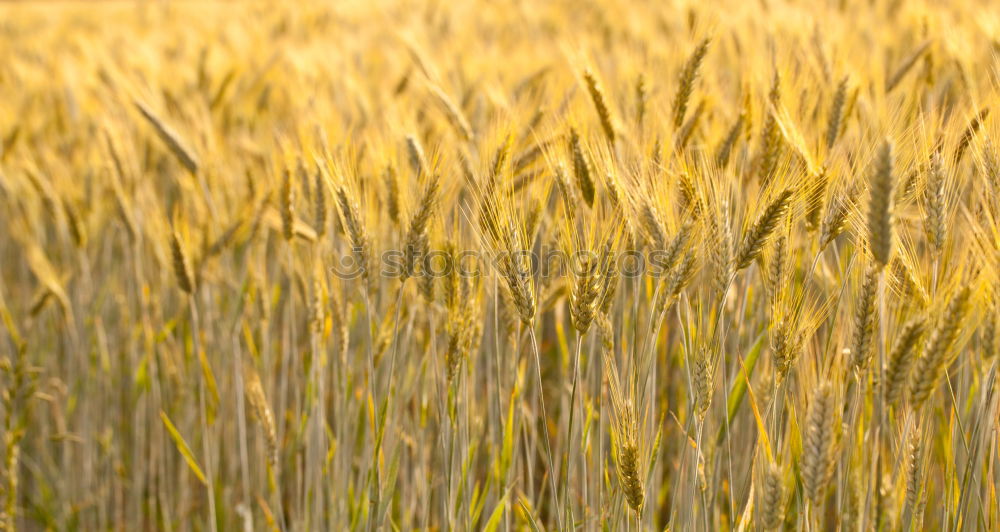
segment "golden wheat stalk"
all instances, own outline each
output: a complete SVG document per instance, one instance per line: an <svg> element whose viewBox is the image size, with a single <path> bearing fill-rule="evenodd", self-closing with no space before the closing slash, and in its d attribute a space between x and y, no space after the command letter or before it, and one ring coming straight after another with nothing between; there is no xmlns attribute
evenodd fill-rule
<svg viewBox="0 0 1000 532"><path fill-rule="evenodd" d="M968 305L972 290L966 286L957 291L944 310L939 323L928 342L923 356L917 360L910 386L910 402L914 408L919 408L926 402L941 376L949 359L952 347L959 335L963 321L968 310Z"/></svg>
<svg viewBox="0 0 1000 532"><path fill-rule="evenodd" d="M684 121L689 99L694 87L694 83L698 76L703 61L707 53L710 42L710 38L704 38L696 47L689 57L679 75L679 85L672 104L672 111L674 127L680 129Z"/></svg>
<svg viewBox="0 0 1000 532"><path fill-rule="evenodd" d="M801 472L805 496L813 505L819 505L822 501L834 466L834 458L835 396L830 382L823 382L815 391L808 406L806 422L804 429L802 467Z"/></svg>
<svg viewBox="0 0 1000 532"><path fill-rule="evenodd" d="M893 145L887 138L881 145L874 163L872 172L868 216L868 241L872 255L877 264L883 267L888 264L892 249L893 235L892 210L893 168L894 164Z"/></svg>
<svg viewBox="0 0 1000 532"><path fill-rule="evenodd" d="M771 201L759 217L753 222L744 235L743 241L735 256L735 263L737 271L747 268L760 254L768 239L778 226L781 219L787 212L793 193L793 189L786 189Z"/></svg>
<svg viewBox="0 0 1000 532"><path fill-rule="evenodd" d="M147 121L152 125L158 136L171 152L191 174L197 174L199 165L196 157L183 141L178 133L164 122L145 104L137 100L133 103Z"/></svg>
<svg viewBox="0 0 1000 532"><path fill-rule="evenodd" d="M583 75L587 88L599 117L602 128L609 143L614 144L616 139L615 128L607 100L595 76L591 70L587 69Z"/></svg>

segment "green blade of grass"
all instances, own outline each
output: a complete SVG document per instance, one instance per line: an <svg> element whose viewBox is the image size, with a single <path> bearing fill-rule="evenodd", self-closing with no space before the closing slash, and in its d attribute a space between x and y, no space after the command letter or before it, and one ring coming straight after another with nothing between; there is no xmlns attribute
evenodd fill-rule
<svg viewBox="0 0 1000 532"><path fill-rule="evenodd" d="M183 437L164 411L160 410L160 416L165 426L174 442L176 447L193 473L203 485L208 485L207 481L192 452Z"/></svg>
<svg viewBox="0 0 1000 532"><path fill-rule="evenodd" d="M727 410L728 422L720 427L717 436L717 444L721 444L725 437L727 427L731 425L741 405L746 393L748 381L752 376L766 339L766 331L760 334L749 352L739 376L735 380L729 393L729 400L727 406Z"/></svg>

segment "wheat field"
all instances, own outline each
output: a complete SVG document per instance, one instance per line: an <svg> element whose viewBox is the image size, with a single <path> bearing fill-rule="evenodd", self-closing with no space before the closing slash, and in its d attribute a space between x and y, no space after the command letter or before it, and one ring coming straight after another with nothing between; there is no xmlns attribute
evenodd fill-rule
<svg viewBox="0 0 1000 532"><path fill-rule="evenodd" d="M1000 8L987 0L440 1L346 0L339 2L17 2L0 4L0 530L364 531L407 530L994 530L1000 528L1000 386L997 381L1000 257Z"/></svg>

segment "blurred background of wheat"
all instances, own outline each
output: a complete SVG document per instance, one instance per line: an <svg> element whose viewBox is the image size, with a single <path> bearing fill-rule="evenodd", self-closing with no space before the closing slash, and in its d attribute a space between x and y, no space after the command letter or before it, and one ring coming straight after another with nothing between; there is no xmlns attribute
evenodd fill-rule
<svg viewBox="0 0 1000 532"><path fill-rule="evenodd" d="M1000 286L1000 168L996 119L1000 14L988 1L778 1L633 2L568 0L542 2L134 3L0 5L0 420L0 528L7 530L462 530L997 529L998 505L997 291ZM499 260L478 278L428 277L427 251L452 258L465 250L497 252ZM520 252L545 248L591 252L592 259L562 276L523 276ZM659 258L661 275L625 276L609 258L638 253ZM385 250L400 250L406 277L386 278L373 270ZM369 263L368 276L342 280L333 267L347 259Z"/></svg>

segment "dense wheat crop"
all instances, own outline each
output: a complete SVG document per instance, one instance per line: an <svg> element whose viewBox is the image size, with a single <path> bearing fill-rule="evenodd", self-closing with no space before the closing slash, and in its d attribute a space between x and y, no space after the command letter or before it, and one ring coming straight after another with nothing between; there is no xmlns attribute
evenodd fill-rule
<svg viewBox="0 0 1000 532"><path fill-rule="evenodd" d="M319 3L133 2L0 4L0 530L980 530L1000 528L998 327L1000 260L1000 11L994 2L970 0L467 1L372 1Z"/></svg>

